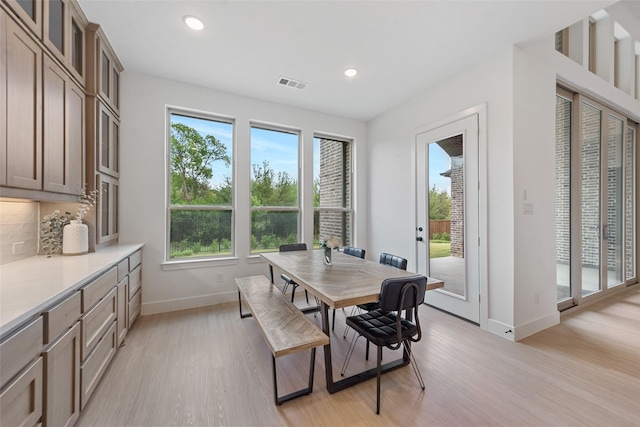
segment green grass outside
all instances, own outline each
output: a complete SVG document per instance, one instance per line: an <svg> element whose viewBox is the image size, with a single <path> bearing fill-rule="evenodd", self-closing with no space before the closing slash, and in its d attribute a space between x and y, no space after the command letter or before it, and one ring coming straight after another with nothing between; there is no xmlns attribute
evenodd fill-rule
<svg viewBox="0 0 640 427"><path fill-rule="evenodd" d="M451 253L451 242L435 241L431 240L430 242L430 258L448 257Z"/></svg>

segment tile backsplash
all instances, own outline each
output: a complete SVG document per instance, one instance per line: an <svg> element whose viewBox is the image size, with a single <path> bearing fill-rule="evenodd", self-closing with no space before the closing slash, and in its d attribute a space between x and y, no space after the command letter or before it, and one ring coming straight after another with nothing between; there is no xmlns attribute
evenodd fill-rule
<svg viewBox="0 0 640 427"><path fill-rule="evenodd" d="M39 203L27 201L0 201L0 265L6 264L12 262L37 255L38 247L39 217Z"/></svg>

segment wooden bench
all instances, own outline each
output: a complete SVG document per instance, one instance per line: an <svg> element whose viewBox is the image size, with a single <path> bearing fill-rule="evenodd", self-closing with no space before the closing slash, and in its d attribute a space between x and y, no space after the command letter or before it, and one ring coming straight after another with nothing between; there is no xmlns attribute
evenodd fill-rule
<svg viewBox="0 0 640 427"><path fill-rule="evenodd" d="M235 279L238 286L238 295L241 318L254 317L272 353L274 393L275 404L279 405L285 402L312 392L316 347L329 344L329 338L294 305L289 301L287 297L264 276L241 277ZM307 349L311 349L311 357L308 387L278 398L277 381L276 358ZM249 307L251 314L244 314L242 310L242 297Z"/></svg>

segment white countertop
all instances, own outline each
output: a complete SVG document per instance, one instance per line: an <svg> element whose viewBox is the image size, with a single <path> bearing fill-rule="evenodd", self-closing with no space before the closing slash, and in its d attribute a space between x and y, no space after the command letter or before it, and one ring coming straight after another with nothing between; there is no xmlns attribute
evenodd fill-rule
<svg viewBox="0 0 640 427"><path fill-rule="evenodd" d="M72 256L66 256L58 255L48 258L44 255L32 257L0 266L0 337L31 317L39 313L73 290L77 289L106 271L119 261L141 248L142 244L108 246L86 255Z"/></svg>

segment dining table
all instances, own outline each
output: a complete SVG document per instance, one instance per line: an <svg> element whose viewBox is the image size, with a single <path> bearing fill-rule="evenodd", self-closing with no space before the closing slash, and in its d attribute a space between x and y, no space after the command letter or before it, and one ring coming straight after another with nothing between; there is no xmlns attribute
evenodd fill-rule
<svg viewBox="0 0 640 427"><path fill-rule="evenodd" d="M320 303L322 330L329 338L329 344L324 346L326 385L328 392L332 394L376 376L376 368L372 368L334 382L332 359L331 342L332 334L329 327L328 308L337 309L379 301L381 284L386 278L411 277L417 274L411 272L357 257L344 254L338 251L332 251L331 264L327 265L324 260L324 250L309 250L282 252L266 252L260 254L261 258L268 263L271 281L274 285L274 267L283 271L300 286L316 297ZM382 367L382 373L396 369L409 363L408 357L404 351L402 358L385 363ZM443 287L445 282L434 278L427 277L427 291Z"/></svg>

